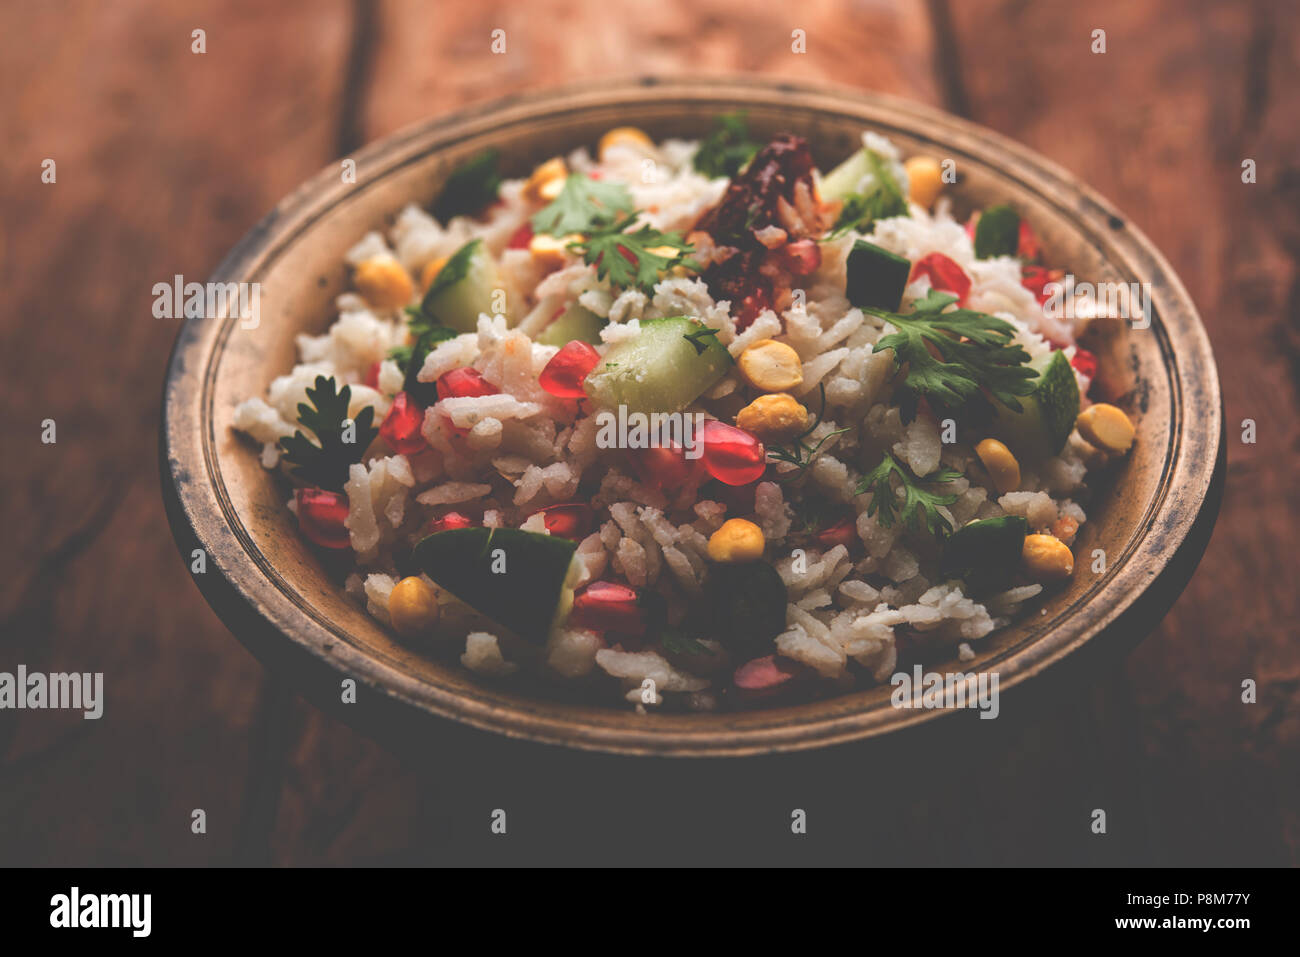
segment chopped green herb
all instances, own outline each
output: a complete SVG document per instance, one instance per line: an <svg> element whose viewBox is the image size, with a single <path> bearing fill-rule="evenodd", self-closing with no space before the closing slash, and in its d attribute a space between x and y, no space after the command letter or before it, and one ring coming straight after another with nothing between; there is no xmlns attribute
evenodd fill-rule
<svg viewBox="0 0 1300 957"><path fill-rule="evenodd" d="M1022 411L1017 397L1033 393L1037 371L1028 365L1030 356L1014 341L1015 329L1009 322L967 308L944 312L958 297L931 289L925 298L914 303L914 311L905 315L874 308L863 310L884 319L898 330L879 339L876 349L893 348L896 370L905 367L900 406L905 422L913 419L920 396L947 411L956 411L969 402L984 402L984 389L1013 411ZM930 346L942 357L931 355Z"/></svg>
<svg viewBox="0 0 1300 957"><path fill-rule="evenodd" d="M365 406L354 420L349 420L348 409L351 399L351 388L345 384L340 391L332 377L316 376L314 387L309 387L306 392L311 405L304 403L298 405L299 423L314 434L319 444L312 442L302 430L280 440L280 445L294 475L310 485L325 489L340 490L348 478L350 464L358 462L379 431L373 425L374 407Z"/></svg>
<svg viewBox="0 0 1300 957"><path fill-rule="evenodd" d="M865 194L851 194L845 198L841 212L832 232L832 237L840 236L849 231L869 232L877 220L909 215L906 198L884 159L873 150L865 149L864 153L875 185L871 191Z"/></svg>
<svg viewBox="0 0 1300 957"><path fill-rule="evenodd" d="M892 527L900 518L906 527L917 533L926 533L941 539L952 532L952 524L937 508L956 502L957 494L943 495L927 491L920 484L944 484L961 477L962 473L948 468L940 468L930 475L918 479L887 452L879 465L862 477L854 494L871 493L872 497L867 509L868 515L879 515L878 522L885 527ZM896 475L899 480L899 488L903 493L903 501L900 509L892 479Z"/></svg>
<svg viewBox="0 0 1300 957"><path fill-rule="evenodd" d="M998 205L987 209L981 214L976 226L974 248L976 257L981 259L1016 255L1019 244L1020 216L1013 208L1007 205Z"/></svg>
<svg viewBox="0 0 1300 957"><path fill-rule="evenodd" d="M679 265L698 271L701 267L688 257L695 248L684 242L678 233L664 233L645 224L633 232L624 231L636 224L639 213L630 213L609 225L595 230L583 239L570 244L570 248L579 250L587 263L596 266L598 278L608 278L611 283L622 288L637 288L649 294L660 280L660 272ZM664 255L665 248L673 255Z"/></svg>
<svg viewBox="0 0 1300 957"><path fill-rule="evenodd" d="M698 172L711 178L733 177L746 167L762 145L749 138L748 128L743 111L722 114L717 117L714 128L702 142L693 159L693 165Z"/></svg>
<svg viewBox="0 0 1300 957"><path fill-rule="evenodd" d="M705 327L693 332L684 334L683 338L690 342L695 349L697 355L702 355L711 343L704 341L711 339L713 344L722 346L717 338L718 330L710 327Z"/></svg>
<svg viewBox="0 0 1300 957"><path fill-rule="evenodd" d="M432 208L433 215L443 223L458 215L470 215L478 212L497 198L501 180L498 170L499 154L495 149L487 149L475 155L452 172Z"/></svg>
<svg viewBox="0 0 1300 957"><path fill-rule="evenodd" d="M608 226L620 216L633 210L633 202L627 187L620 183L598 181L579 173L569 174L561 193L554 201L534 215L531 220L534 232L562 236L577 233L585 233Z"/></svg>

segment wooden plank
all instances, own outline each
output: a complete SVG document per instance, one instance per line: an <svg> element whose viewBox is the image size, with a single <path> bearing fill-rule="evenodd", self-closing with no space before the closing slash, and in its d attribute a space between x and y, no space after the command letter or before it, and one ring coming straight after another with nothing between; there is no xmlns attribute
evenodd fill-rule
<svg viewBox="0 0 1300 957"><path fill-rule="evenodd" d="M158 396L176 322L152 318L152 284L178 273L200 281L230 246L288 190L333 158L348 31L347 3L224 4L207 0L183 5L68 3L6 5L0 12L0 52L8 104L0 118L8 180L0 260L9 311L0 338L6 430L5 573L0 579L0 667L104 672L106 706L99 722L64 713L28 712L0 717L0 860L25 863L188 864L229 861L240 819L262 671L234 642L188 580L163 517L157 478ZM190 811L207 811L207 837L191 834ZM57 444L40 444L41 420L57 421ZM191 53L191 30L206 29L206 54ZM40 182L44 158L56 160L57 183Z"/></svg>

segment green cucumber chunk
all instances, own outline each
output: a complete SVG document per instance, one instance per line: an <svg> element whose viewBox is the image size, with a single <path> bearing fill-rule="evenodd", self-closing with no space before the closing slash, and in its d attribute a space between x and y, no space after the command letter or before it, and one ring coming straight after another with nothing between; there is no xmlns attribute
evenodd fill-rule
<svg viewBox="0 0 1300 957"><path fill-rule="evenodd" d="M1016 255L1019 243L1020 215L1009 205L1000 205L986 209L981 215L976 225L974 247L976 257L982 259Z"/></svg>
<svg viewBox="0 0 1300 957"><path fill-rule="evenodd" d="M425 316L461 333L475 332L480 313L494 314L492 299L494 290L503 287L496 263L479 238L467 243L452 255L437 275L422 300L421 309Z"/></svg>
<svg viewBox="0 0 1300 957"><path fill-rule="evenodd" d="M1004 516L971 522L956 531L945 544L940 563L943 575L961 578L975 589L982 590L1004 583L1019 566L1024 540L1028 532L1028 524L1025 518L1018 516Z"/></svg>
<svg viewBox="0 0 1300 957"><path fill-rule="evenodd" d="M553 625L563 620L572 604L571 565L577 543L560 537L514 529L472 527L435 532L421 539L414 548L413 558L426 575L473 609L505 626L529 642L544 643Z"/></svg>
<svg viewBox="0 0 1300 957"><path fill-rule="evenodd" d="M1023 409L1018 413L995 401L996 413L995 429L1017 456L1032 461L1051 457L1060 453L1075 425L1080 406L1080 396L1074 371L1063 351L1057 350L1028 364L1041 374L1034 380L1035 390L1030 395L1018 397Z"/></svg>
<svg viewBox="0 0 1300 957"><path fill-rule="evenodd" d="M875 308L897 312L911 271L911 261L864 240L856 240L847 259L846 295L852 305L862 308Z"/></svg>
<svg viewBox="0 0 1300 957"><path fill-rule="evenodd" d="M731 356L708 327L690 316L642 320L638 335L613 346L586 378L584 388L599 407L610 410L625 406L629 412L677 412L685 408L724 376L732 362Z"/></svg>
<svg viewBox="0 0 1300 957"><path fill-rule="evenodd" d="M594 345L601 344L600 331L606 325L607 321L575 301L540 332L535 341L544 345L562 346L573 340L578 340Z"/></svg>
<svg viewBox="0 0 1300 957"><path fill-rule="evenodd" d="M857 150L823 177L818 186L819 197L824 201L843 200L857 192L858 185L866 175L873 172L865 146Z"/></svg>
<svg viewBox="0 0 1300 957"><path fill-rule="evenodd" d="M759 656L771 652L773 640L784 630L786 622L787 588L776 569L764 560L736 564L716 563L710 564L704 588L705 597L710 609L713 635L729 650L746 658Z"/></svg>

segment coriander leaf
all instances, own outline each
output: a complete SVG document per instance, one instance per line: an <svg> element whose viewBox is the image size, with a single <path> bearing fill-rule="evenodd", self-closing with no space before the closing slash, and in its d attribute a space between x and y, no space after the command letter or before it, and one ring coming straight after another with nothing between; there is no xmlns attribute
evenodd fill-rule
<svg viewBox="0 0 1300 957"><path fill-rule="evenodd" d="M709 343L703 340L711 339L714 344L721 345L717 339L718 330L710 327L706 327L691 333L684 334L683 338L690 342L696 351L696 355L702 355L709 346Z"/></svg>
<svg viewBox="0 0 1300 957"><path fill-rule="evenodd" d="M955 412L969 402L984 402L984 390L1017 413L1023 409L1016 396L1032 394L1038 373L1028 365L1030 356L1014 341L1015 327L996 317L968 309L944 311L957 297L931 289L925 298L914 303L914 311L904 315L870 307L863 310L886 320L896 331L880 338L875 348L894 350L895 369L907 368L901 387L904 421L914 418L918 399L922 396L942 409Z"/></svg>
<svg viewBox="0 0 1300 957"><path fill-rule="evenodd" d="M341 490L348 477L350 465L360 461L366 449L379 433L373 425L374 408L368 405L361 410L348 428L348 409L351 399L351 388L345 384L339 391L334 378L321 375L316 377L314 387L307 388L307 397L311 404L298 404L299 424L312 432L319 444L313 442L300 430L280 440L280 445L294 475L310 485L324 489Z"/></svg>
<svg viewBox="0 0 1300 957"><path fill-rule="evenodd" d="M1020 215L1009 205L998 205L986 209L980 216L976 226L974 242L974 250L977 258L986 259L1001 256L1015 256L1019 247Z"/></svg>
<svg viewBox="0 0 1300 957"><path fill-rule="evenodd" d="M531 222L535 232L561 236L577 233L584 233L609 225L622 213L630 213L634 206L628 187L620 183L598 181L579 173L569 174L561 193L552 203L533 215Z"/></svg>
<svg viewBox="0 0 1300 957"><path fill-rule="evenodd" d="M455 252L439 270L422 299L420 308L421 314L431 322L438 322L432 308L443 292L465 279L474 263L474 259L482 245L482 239L475 239L466 243Z"/></svg>
<svg viewBox="0 0 1300 957"><path fill-rule="evenodd" d="M762 145L749 139L747 124L743 110L731 113L725 113L717 117L714 129L702 141L693 159L693 165L698 172L711 178L736 176L750 161Z"/></svg>
<svg viewBox="0 0 1300 957"><path fill-rule="evenodd" d="M638 288L650 295L660 279L660 273L680 264L698 272L700 265L688 257L695 248L684 242L678 233L665 233L646 225L632 233L623 231L636 224L638 213L632 213L570 245L581 252L586 263L596 266L598 278L608 278L611 283L622 288Z"/></svg>
<svg viewBox="0 0 1300 957"><path fill-rule="evenodd" d="M432 208L433 215L443 223L458 215L468 215L477 213L496 199L501 182L498 170L499 154L496 149L487 149L472 157L451 173Z"/></svg>
<svg viewBox="0 0 1300 957"><path fill-rule="evenodd" d="M863 194L851 194L845 198L841 212L832 232L832 236L839 236L851 230L869 232L876 220L909 215L906 198L884 159L873 150L867 148L864 152L872 175L873 186L870 192Z"/></svg>
<svg viewBox="0 0 1300 957"><path fill-rule="evenodd" d="M885 527L891 527L900 519L912 532L928 534L941 539L952 532L952 524L937 508L956 502L957 494L943 495L930 492L921 487L921 483L945 484L961 477L962 473L948 468L940 468L930 475L917 479L890 454L886 453L881 462L861 479L855 491L855 495L870 492L872 497L867 509L867 515L879 515L878 522ZM892 479L896 475L899 480L899 488L903 493L903 501L900 507Z"/></svg>

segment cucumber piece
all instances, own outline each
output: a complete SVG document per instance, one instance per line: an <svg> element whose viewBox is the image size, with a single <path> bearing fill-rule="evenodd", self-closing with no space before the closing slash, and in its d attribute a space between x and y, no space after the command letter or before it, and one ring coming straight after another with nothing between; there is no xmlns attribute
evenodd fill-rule
<svg viewBox="0 0 1300 957"><path fill-rule="evenodd" d="M416 563L431 579L477 611L507 627L524 639L543 644L553 626L563 620L573 603L572 563L577 544L561 537L515 529L472 527L435 532L418 541L412 554Z"/></svg>
<svg viewBox="0 0 1300 957"><path fill-rule="evenodd" d="M1020 215L1009 205L1000 205L989 208L982 213L976 225L974 247L976 258L985 259L1001 256L1015 256L1018 251Z"/></svg>
<svg viewBox="0 0 1300 957"><path fill-rule="evenodd" d="M846 296L853 306L876 308L894 312L898 310L911 270L911 263L906 259L864 240L856 240L847 260Z"/></svg>
<svg viewBox="0 0 1300 957"><path fill-rule="evenodd" d="M859 149L821 178L818 188L819 197L825 201L842 200L856 193L861 180L872 171L868 150L864 147Z"/></svg>
<svg viewBox="0 0 1300 957"><path fill-rule="evenodd" d="M957 530L946 543L940 561L941 572L947 576L959 577L975 589L987 589L1006 581L1018 567L1028 527L1026 519L1020 516L1003 516L995 518L973 521Z"/></svg>
<svg viewBox="0 0 1300 957"><path fill-rule="evenodd" d="M1073 429L1079 413L1080 397L1074 371L1063 351L1057 350L1045 357L1034 360L1029 365L1041 373L1034 382L1035 390L1031 395L1018 397L1024 411L1018 413L995 401L996 413L995 429L1018 456L1030 460L1039 460L1059 454Z"/></svg>
<svg viewBox="0 0 1300 957"><path fill-rule="evenodd" d="M637 337L615 344L586 378L584 388L599 407L610 410L624 405L629 412L676 412L682 410L723 377L732 363L730 354L702 322L689 316L642 320Z"/></svg>
<svg viewBox="0 0 1300 957"><path fill-rule="evenodd" d="M713 635L729 650L746 658L771 653L773 640L784 630L786 622L787 589L780 575L772 565L760 560L736 564L714 563L710 565L705 585L705 598L709 602Z"/></svg>
<svg viewBox="0 0 1300 957"><path fill-rule="evenodd" d="M578 340L594 345L601 344L600 331L607 324L605 319L575 302L543 329L535 341L540 344L562 346L573 340Z"/></svg>
<svg viewBox="0 0 1300 957"><path fill-rule="evenodd" d="M462 246L447 262L438 273L422 301L421 308L424 315L460 333L476 332L478 316L482 313L493 314L492 303L493 291L503 286L495 260L484 246L481 239L475 239Z"/></svg>

